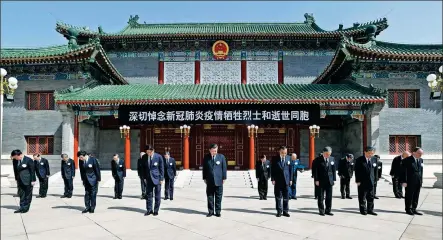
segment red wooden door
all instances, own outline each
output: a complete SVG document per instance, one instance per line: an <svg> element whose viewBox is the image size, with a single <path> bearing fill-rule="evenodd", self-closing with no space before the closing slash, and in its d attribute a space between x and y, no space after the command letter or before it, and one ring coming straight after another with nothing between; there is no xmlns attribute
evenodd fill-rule
<svg viewBox="0 0 443 240"><path fill-rule="evenodd" d="M237 166L239 166L237 159L236 136L235 125L205 125L203 131L203 140L204 154L208 153L209 146L212 144L217 144L219 148L218 151L219 153L224 155L227 161L229 169L233 169Z"/></svg>
<svg viewBox="0 0 443 240"><path fill-rule="evenodd" d="M260 130L257 136L257 144L258 154L257 159L259 159L261 155L266 155L269 160L274 156L278 154L278 148L283 145L287 145L287 128L265 128ZM289 154L291 149L288 149ZM290 146L287 147L290 148Z"/></svg>

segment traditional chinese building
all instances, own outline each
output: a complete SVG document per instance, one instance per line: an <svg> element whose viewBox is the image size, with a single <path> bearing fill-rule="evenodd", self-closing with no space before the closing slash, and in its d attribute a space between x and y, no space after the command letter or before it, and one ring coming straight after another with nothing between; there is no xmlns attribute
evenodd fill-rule
<svg viewBox="0 0 443 240"><path fill-rule="evenodd" d="M109 33L100 27L97 31L57 22L56 30L70 41L67 45L34 49L2 49L0 65L20 81L13 103L5 105L3 155L7 155L12 149L21 148L28 154L40 152L57 161L61 153L68 153L71 157L79 149L89 151L99 158L106 168L113 153L120 153L134 169L139 153L146 144L153 144L160 154L169 150L183 168L198 169L210 143L217 143L225 156L231 169L250 169L259 155L273 156L280 145L287 145L290 152L296 152L305 164L326 145L333 147L333 156L340 157L346 153L361 154L364 146L373 145L384 160L391 160L395 155L418 145L423 147L427 154L425 159L441 164L442 127L430 130L429 126L442 126L441 101L429 98L430 92L425 78L430 73L436 71L443 61L443 45L418 45L381 42L375 39L388 27L386 19L345 27L340 24L336 30L328 31L316 25L313 15L305 14L305 21L298 23L228 23L154 24L140 23L137 15L130 18L126 27L119 32ZM321 126L318 136L310 136L309 125ZM131 128L127 137L118 128L125 124ZM259 127L251 131L251 123Z"/></svg>

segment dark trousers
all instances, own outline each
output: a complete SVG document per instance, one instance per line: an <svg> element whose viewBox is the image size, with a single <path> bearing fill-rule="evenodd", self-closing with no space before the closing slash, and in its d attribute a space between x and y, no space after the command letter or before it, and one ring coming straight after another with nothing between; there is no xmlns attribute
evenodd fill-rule
<svg viewBox="0 0 443 240"><path fill-rule="evenodd" d="M13 197L20 197L20 192L21 192L18 181L16 181L17 191L17 192L16 196Z"/></svg>
<svg viewBox="0 0 443 240"><path fill-rule="evenodd" d="M213 214L215 209L215 211L216 215L217 214L221 212L221 205L223 193L223 186L218 186L208 185L207 183L206 190L207 199L208 207L208 213ZM215 208L214 207L214 197L215 199Z"/></svg>
<svg viewBox="0 0 443 240"><path fill-rule="evenodd" d="M365 187L359 186L358 187L358 192L359 208L361 213L373 212L374 208L374 200L373 189Z"/></svg>
<svg viewBox="0 0 443 240"><path fill-rule="evenodd" d="M32 197L33 187L32 185L28 185L26 186L22 184L19 184L18 186L19 190L20 202L20 209L25 212L29 211L30 206L32 201Z"/></svg>
<svg viewBox="0 0 443 240"><path fill-rule="evenodd" d="M340 178L340 188L341 196L343 197L347 196L345 197L350 197L350 178Z"/></svg>
<svg viewBox="0 0 443 240"><path fill-rule="evenodd" d="M121 180L117 178L116 180L115 178L115 184L114 189L115 197L122 197L123 188L124 184L124 179L121 179Z"/></svg>
<svg viewBox="0 0 443 240"><path fill-rule="evenodd" d="M268 189L268 179L264 178L258 180L258 191L260 199L268 198L267 197Z"/></svg>
<svg viewBox="0 0 443 240"><path fill-rule="evenodd" d="M98 183L97 183L93 186L91 186L89 182L85 182L87 183L84 183L85 189L85 193L84 200L86 209L95 210L96 204L96 198L98 190Z"/></svg>
<svg viewBox="0 0 443 240"><path fill-rule="evenodd" d="M64 184L64 193L63 195L68 197L72 197L73 189L73 179L71 178L69 179L63 178Z"/></svg>
<svg viewBox="0 0 443 240"><path fill-rule="evenodd" d="M331 186L320 186L319 189L319 193L318 200L317 198L319 212L324 213L326 212L327 213L331 212L332 202L332 191L333 187ZM325 201L326 209L325 208L323 201Z"/></svg>
<svg viewBox="0 0 443 240"><path fill-rule="evenodd" d="M153 199L153 198L155 194L155 198L154 211L153 212L158 213L160 207L161 199L161 184L154 185L152 182L153 181L149 179L146 181L148 181L146 185L147 186L146 191L146 206L147 212L151 212L152 211Z"/></svg>
<svg viewBox="0 0 443 240"><path fill-rule="evenodd" d="M315 198L319 199L318 198L318 197L320 194L320 189L315 183L314 181L314 192Z"/></svg>
<svg viewBox="0 0 443 240"><path fill-rule="evenodd" d="M405 210L408 211L412 210L413 211L417 209L421 187L420 185L407 185L407 186L405 189Z"/></svg>
<svg viewBox="0 0 443 240"><path fill-rule="evenodd" d="M49 178L47 177L40 179L39 177L39 185L40 183L39 192L39 196L44 197L46 197L48 189L48 182Z"/></svg>
<svg viewBox="0 0 443 240"><path fill-rule="evenodd" d="M290 198L295 198L296 196L296 184L293 180L292 186L291 184L288 188L288 193Z"/></svg>
<svg viewBox="0 0 443 240"><path fill-rule="evenodd" d="M283 213L281 212L288 213L289 209L289 207L288 203L289 199L288 186L287 186L284 184L280 185L276 183L274 186L274 192L276 204L276 207L277 213ZM283 202L283 207L282 204L282 200ZM283 197L283 201L282 199Z"/></svg>
<svg viewBox="0 0 443 240"><path fill-rule="evenodd" d="M141 189L142 193L142 197L146 197L146 184L145 180L141 177L139 177L140 179Z"/></svg>
<svg viewBox="0 0 443 240"><path fill-rule="evenodd" d="M393 177L392 180L393 188L393 192L396 198L397 197L402 197L403 195L403 191L401 183L399 182L399 178L395 177Z"/></svg>
<svg viewBox="0 0 443 240"><path fill-rule="evenodd" d="M172 200L173 199L174 189L174 179L165 178L165 199L171 198L170 199Z"/></svg>
<svg viewBox="0 0 443 240"><path fill-rule="evenodd" d="M377 181L374 182L373 192L373 196L375 197L377 192Z"/></svg>

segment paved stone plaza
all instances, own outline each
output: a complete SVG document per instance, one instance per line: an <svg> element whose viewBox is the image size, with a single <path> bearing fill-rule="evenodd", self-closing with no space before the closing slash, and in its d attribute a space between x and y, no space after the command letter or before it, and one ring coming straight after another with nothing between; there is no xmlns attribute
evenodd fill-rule
<svg viewBox="0 0 443 240"><path fill-rule="evenodd" d="M40 239L157 239L165 240L170 239L190 240L207 239L237 240L246 239L341 239L376 240L413 239L442 239L442 189L431 189L431 184L425 184L420 196L419 210L425 214L421 216L409 216L404 213L404 201L393 198L392 187L386 180L380 179L378 190L380 199L375 201L375 209L379 216L363 216L359 214L356 193L356 184L352 185L351 192L353 199L340 199L339 182L334 186L333 210L334 216L318 216L317 204L313 197L313 182L308 171L299 175L297 200L290 200L290 218L276 218L272 186L270 186L268 201L259 201L256 189L251 188L247 172L228 172L228 180L225 184L221 218L205 218L207 212L205 190L200 171L191 172L189 177L180 180L185 183L183 188L177 188L174 201L162 201L161 208L158 216L144 216L145 208L145 201L139 199L140 192L138 179L134 171L128 173L122 200L113 200L113 185L109 171L102 171L103 180L98 193L97 206L95 214L80 214L84 208L83 199L84 190L77 176L75 180L74 195L72 199L61 199L60 195L63 191L61 180L57 175L51 177L48 197L44 199L33 198L30 212L23 214L13 214L18 207L19 198L13 198L16 188L3 187L1 195L1 240ZM38 194L38 186L33 191Z"/></svg>

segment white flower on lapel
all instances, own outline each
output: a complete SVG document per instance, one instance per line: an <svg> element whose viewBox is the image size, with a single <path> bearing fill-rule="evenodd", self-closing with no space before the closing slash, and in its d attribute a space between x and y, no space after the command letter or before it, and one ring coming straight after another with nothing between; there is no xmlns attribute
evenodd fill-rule
<svg viewBox="0 0 443 240"><path fill-rule="evenodd" d="M267 168L269 168L269 165L266 165Z"/></svg>
<svg viewBox="0 0 443 240"><path fill-rule="evenodd" d="M71 163L67 163L68 166L72 164Z"/></svg>
<svg viewBox="0 0 443 240"><path fill-rule="evenodd" d="M290 161L288 161L287 164L290 165Z"/></svg>
<svg viewBox="0 0 443 240"><path fill-rule="evenodd" d="M155 161L154 166L157 166L159 164L156 162Z"/></svg>
<svg viewBox="0 0 443 240"><path fill-rule="evenodd" d="M28 166L26 164L22 164L22 167L25 168Z"/></svg>
<svg viewBox="0 0 443 240"><path fill-rule="evenodd" d="M122 167L122 165L119 165L119 167Z"/></svg>
<svg viewBox="0 0 443 240"><path fill-rule="evenodd" d="M92 168L92 164L88 164L88 167L91 168Z"/></svg>
<svg viewBox="0 0 443 240"><path fill-rule="evenodd" d="M373 163L373 167L376 167L376 163Z"/></svg>
<svg viewBox="0 0 443 240"><path fill-rule="evenodd" d="M171 166L174 164L170 163L170 167Z"/></svg>
<svg viewBox="0 0 443 240"><path fill-rule="evenodd" d="M331 163L330 161L330 165L334 165L334 164L333 160Z"/></svg>
<svg viewBox="0 0 443 240"><path fill-rule="evenodd" d="M351 165L354 165L354 163L351 163Z"/></svg>
<svg viewBox="0 0 443 240"><path fill-rule="evenodd" d="M43 161L42 163L39 164L44 165Z"/></svg>
<svg viewBox="0 0 443 240"><path fill-rule="evenodd" d="M295 162L295 165L298 165L298 162Z"/></svg>
<svg viewBox="0 0 443 240"><path fill-rule="evenodd" d="M380 165L378 168L379 169L381 169Z"/></svg>
<svg viewBox="0 0 443 240"><path fill-rule="evenodd" d="M421 163L422 168L424 165L424 163Z"/></svg>
<svg viewBox="0 0 443 240"><path fill-rule="evenodd" d="M220 163L220 161L217 161L216 164L219 165Z"/></svg>

